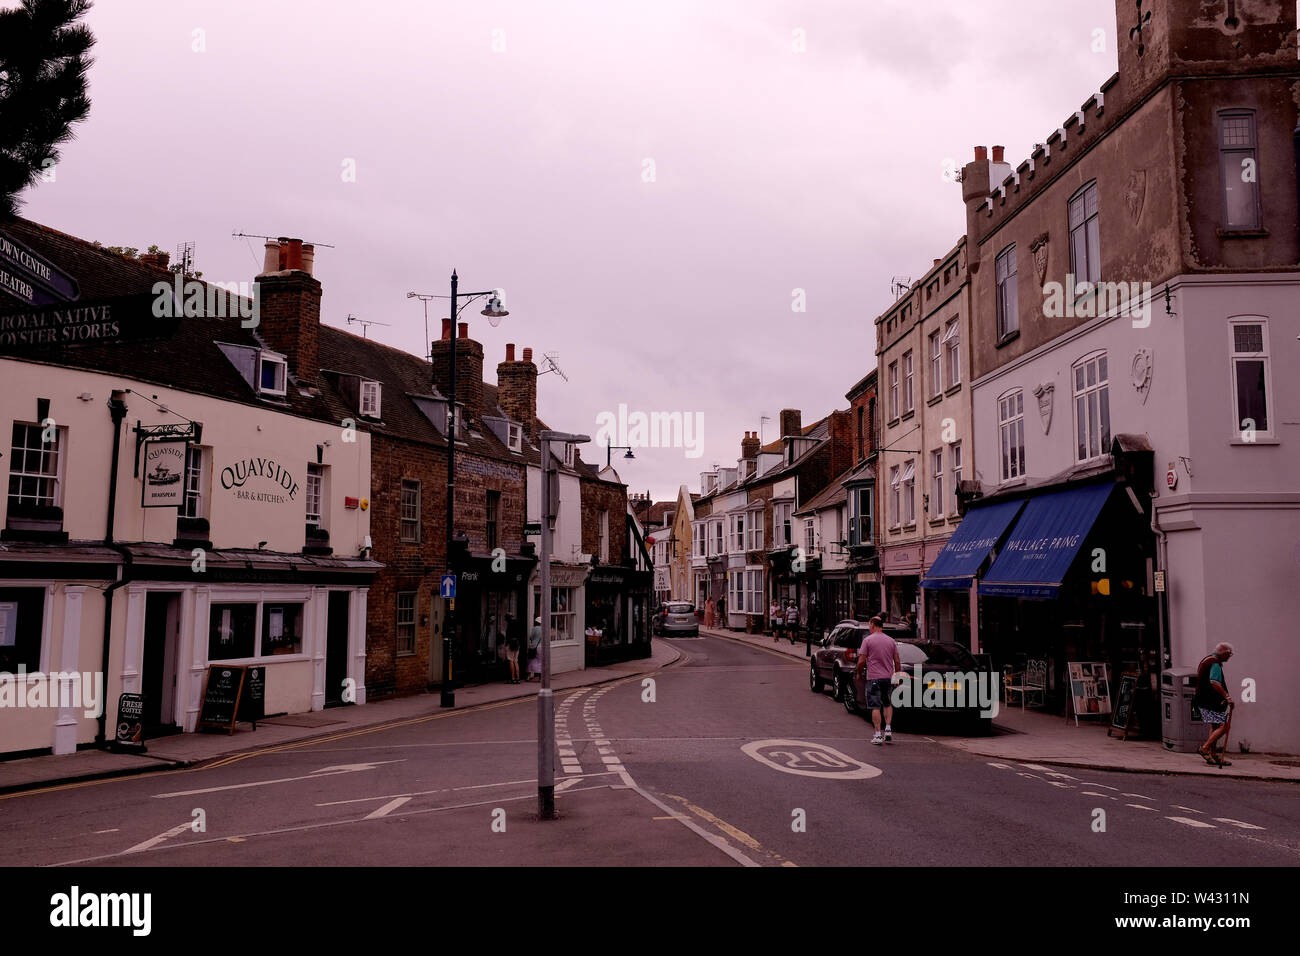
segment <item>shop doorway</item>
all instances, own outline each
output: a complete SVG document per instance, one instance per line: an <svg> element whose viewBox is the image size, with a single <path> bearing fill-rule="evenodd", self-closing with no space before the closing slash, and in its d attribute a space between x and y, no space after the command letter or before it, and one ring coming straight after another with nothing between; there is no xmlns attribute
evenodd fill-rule
<svg viewBox="0 0 1300 956"><path fill-rule="evenodd" d="M180 732L176 719L177 663L179 658L180 598L179 593L149 592L146 596L143 656L141 672L141 691L143 698L143 722L146 739Z"/></svg>
<svg viewBox="0 0 1300 956"><path fill-rule="evenodd" d="M337 706L347 702L344 698L344 682L347 677L350 595L348 591L328 591L325 678L325 706Z"/></svg>

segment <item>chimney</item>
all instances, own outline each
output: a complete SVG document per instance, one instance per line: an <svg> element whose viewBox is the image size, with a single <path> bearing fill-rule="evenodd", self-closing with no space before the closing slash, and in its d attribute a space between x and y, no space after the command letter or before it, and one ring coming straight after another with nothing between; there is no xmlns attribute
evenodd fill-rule
<svg viewBox="0 0 1300 956"><path fill-rule="evenodd" d="M756 433L746 431L741 444L741 458L748 460L756 459L760 448L760 442Z"/></svg>
<svg viewBox="0 0 1300 956"><path fill-rule="evenodd" d="M1000 145L996 145L992 147L992 160L995 164L1004 162L1004 147Z"/></svg>
<svg viewBox="0 0 1300 956"><path fill-rule="evenodd" d="M280 246L278 242L272 241L267 241L265 245L263 269L261 275L271 274L280 271Z"/></svg>
<svg viewBox="0 0 1300 956"><path fill-rule="evenodd" d="M781 431L781 437L790 436L798 436L802 434L801 419L801 411L797 409L783 409L779 414L779 418Z"/></svg>
<svg viewBox="0 0 1300 956"><path fill-rule="evenodd" d="M314 259L314 245L310 244L303 244L301 248L302 268L308 275L313 275Z"/></svg>
<svg viewBox="0 0 1300 956"><path fill-rule="evenodd" d="M974 149L976 162L985 162L988 158L988 151L986 146L976 146Z"/></svg>
<svg viewBox="0 0 1300 956"><path fill-rule="evenodd" d="M450 386L450 365L451 349L454 343L456 351L456 393L457 403L462 406L463 423L467 428L478 423L483 410L483 346L468 337L468 323L459 323L457 339L452 339L452 319L443 319L443 338L432 343L433 383L442 395L449 396Z"/></svg>
<svg viewBox="0 0 1300 956"><path fill-rule="evenodd" d="M983 205L989 194L992 172L992 167L989 161L987 147L978 146L974 148L975 159L963 167L961 183L963 201L966 207L967 237L968 249L975 249L979 233L977 226ZM978 271L978 256L973 256L968 269L972 274Z"/></svg>
<svg viewBox="0 0 1300 956"><path fill-rule="evenodd" d="M166 252L161 252L157 253L140 253L137 259L141 262L158 269L167 269L169 264L170 254Z"/></svg>
<svg viewBox="0 0 1300 956"><path fill-rule="evenodd" d="M507 347L506 360L497 365L498 403L508 417L522 425L523 431L530 441L534 440L534 424L536 416L537 367L532 361L532 348L524 348L522 362L514 359L514 345L510 343Z"/></svg>
<svg viewBox="0 0 1300 956"><path fill-rule="evenodd" d="M318 346L322 284L303 269L303 246L301 240L284 238L275 244L267 242L264 273L254 278L259 287L259 323L255 330L267 347L285 355L291 372L303 385L314 386L319 378ZM280 268L271 272L272 263Z"/></svg>

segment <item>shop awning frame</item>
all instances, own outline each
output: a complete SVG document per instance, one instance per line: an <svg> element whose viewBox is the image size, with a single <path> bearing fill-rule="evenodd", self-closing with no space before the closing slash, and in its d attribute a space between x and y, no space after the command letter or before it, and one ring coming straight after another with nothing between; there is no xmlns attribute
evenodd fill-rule
<svg viewBox="0 0 1300 956"><path fill-rule="evenodd" d="M1001 543L1025 504L1024 499L1016 499L969 510L932 564L929 573L919 586L928 589L969 589L991 551Z"/></svg>

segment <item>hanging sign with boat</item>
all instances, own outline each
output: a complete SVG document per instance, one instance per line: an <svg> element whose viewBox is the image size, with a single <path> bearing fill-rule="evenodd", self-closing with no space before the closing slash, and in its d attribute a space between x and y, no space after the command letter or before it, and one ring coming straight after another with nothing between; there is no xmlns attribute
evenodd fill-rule
<svg viewBox="0 0 1300 956"><path fill-rule="evenodd" d="M151 441L144 444L142 507L180 507L184 504L185 485L184 481L188 443L184 441Z"/></svg>

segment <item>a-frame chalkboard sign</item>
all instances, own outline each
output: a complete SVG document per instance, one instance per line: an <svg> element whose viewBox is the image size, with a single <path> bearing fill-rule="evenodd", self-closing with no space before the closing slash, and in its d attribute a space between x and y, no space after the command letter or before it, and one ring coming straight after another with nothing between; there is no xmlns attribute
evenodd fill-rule
<svg viewBox="0 0 1300 956"><path fill-rule="evenodd" d="M199 729L224 729L229 735L234 733L246 672L246 667L235 665L215 665L210 665L205 685L198 723Z"/></svg>
<svg viewBox="0 0 1300 956"><path fill-rule="evenodd" d="M1121 739L1126 741L1131 730L1136 709L1135 704L1138 677L1137 673L1125 673L1120 676L1120 682L1117 692L1115 708L1112 715L1112 720L1107 732L1109 738L1114 731L1122 731Z"/></svg>

